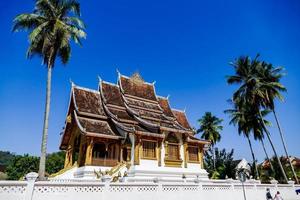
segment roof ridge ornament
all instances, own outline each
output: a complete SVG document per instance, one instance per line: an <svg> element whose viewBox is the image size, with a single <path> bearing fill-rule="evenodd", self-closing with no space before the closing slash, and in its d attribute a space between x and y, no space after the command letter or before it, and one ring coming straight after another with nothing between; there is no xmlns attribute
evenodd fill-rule
<svg viewBox="0 0 300 200"><path fill-rule="evenodd" d="M137 84L141 84L145 82L143 78L141 76L139 72L135 72L135 74L134 72L130 78L132 82Z"/></svg>
<svg viewBox="0 0 300 200"><path fill-rule="evenodd" d="M71 80L73 79L69 78L69 82L71 83L71 87L74 87L75 85L75 83Z"/></svg>
<svg viewBox="0 0 300 200"><path fill-rule="evenodd" d="M101 77L98 75L97 76L99 83L103 82L102 81Z"/></svg>

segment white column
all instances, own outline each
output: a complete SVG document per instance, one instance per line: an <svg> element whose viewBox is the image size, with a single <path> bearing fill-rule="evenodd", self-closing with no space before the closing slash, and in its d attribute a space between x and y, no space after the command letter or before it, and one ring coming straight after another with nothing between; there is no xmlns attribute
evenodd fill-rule
<svg viewBox="0 0 300 200"><path fill-rule="evenodd" d="M135 166L134 165L135 150L135 135L132 133L131 132L129 136L132 144L131 149L131 167Z"/></svg>
<svg viewBox="0 0 300 200"><path fill-rule="evenodd" d="M35 172L31 172L29 173L25 176L25 177L27 181L27 185L26 189L25 198L23 199L28 200L32 200L33 198L34 185L36 180L37 180L38 176L39 175Z"/></svg>

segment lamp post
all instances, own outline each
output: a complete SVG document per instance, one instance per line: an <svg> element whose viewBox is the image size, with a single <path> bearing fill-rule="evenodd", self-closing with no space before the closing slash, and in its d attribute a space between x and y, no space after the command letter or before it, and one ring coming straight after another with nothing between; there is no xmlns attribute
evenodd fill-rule
<svg viewBox="0 0 300 200"><path fill-rule="evenodd" d="M246 195L244 185L245 180L246 182L247 176L245 169L241 169L237 171L238 175L238 179L241 181L243 190L244 200L246 200Z"/></svg>

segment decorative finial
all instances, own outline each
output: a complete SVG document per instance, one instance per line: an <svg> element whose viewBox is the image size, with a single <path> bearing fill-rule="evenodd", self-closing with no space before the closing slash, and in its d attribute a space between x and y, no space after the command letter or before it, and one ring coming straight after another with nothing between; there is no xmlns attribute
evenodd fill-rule
<svg viewBox="0 0 300 200"><path fill-rule="evenodd" d="M186 106L183 111L185 114L186 112Z"/></svg>
<svg viewBox="0 0 300 200"><path fill-rule="evenodd" d="M153 80L152 85L155 85L156 81L154 81Z"/></svg>
<svg viewBox="0 0 300 200"><path fill-rule="evenodd" d="M120 74L120 70L119 72L118 68L116 68L116 72L117 72L119 76Z"/></svg>
<svg viewBox="0 0 300 200"><path fill-rule="evenodd" d="M100 76L98 74L97 78L98 76L98 81L101 82L102 82L102 80Z"/></svg>
<svg viewBox="0 0 300 200"><path fill-rule="evenodd" d="M70 82L72 87L76 86L75 85L73 81L72 82L71 78L69 78L69 82Z"/></svg>
<svg viewBox="0 0 300 200"><path fill-rule="evenodd" d="M131 77L131 79L134 83L139 84L144 83L144 81L139 72L135 72Z"/></svg>
<svg viewBox="0 0 300 200"><path fill-rule="evenodd" d="M169 93L166 98L167 98L168 101L170 97Z"/></svg>

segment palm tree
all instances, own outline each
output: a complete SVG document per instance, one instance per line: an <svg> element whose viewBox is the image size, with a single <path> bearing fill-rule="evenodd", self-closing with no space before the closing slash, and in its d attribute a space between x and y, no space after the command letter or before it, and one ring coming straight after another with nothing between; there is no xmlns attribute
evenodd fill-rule
<svg viewBox="0 0 300 200"><path fill-rule="evenodd" d="M249 107L245 106L240 106L234 105L234 108L232 109L225 110L225 113L230 114L231 118L229 124L233 124L238 126L238 133L239 135L243 134L247 139L250 149L253 161L253 164L255 168L256 176L258 178L259 178L259 174L258 171L255 157L251 142L250 138L251 128L252 125L250 121L250 124L248 118L249 120L250 109L246 109Z"/></svg>
<svg viewBox="0 0 300 200"><path fill-rule="evenodd" d="M267 126L264 122L263 117L261 111L261 107L265 107L265 101L266 97L265 88L265 83L260 75L262 64L258 59L259 55L257 55L253 61L248 57L241 57L233 63L231 63L234 68L235 74L231 76L227 77L227 84L239 84L240 86L237 91L234 92L233 97L234 102L238 100L241 101L245 101L247 105L248 105L258 113L264 130L272 148L272 149L280 167L281 171L285 181L287 182L288 180L285 173L275 148L269 132L266 126Z"/></svg>
<svg viewBox="0 0 300 200"><path fill-rule="evenodd" d="M273 173L275 172L269 156L266 150L265 144L264 141L265 137L264 136L264 129L260 119L259 112L257 117L256 115L255 117L256 123L257 125L255 126L260 128L258 130L254 132L253 137L254 135L254 140L256 140L260 141L261 144L267 160L269 161L271 170ZM263 117L264 118L270 113L270 111L266 109L261 112ZM271 122L267 121L266 119L263 119L265 124L269 126L271 126Z"/></svg>
<svg viewBox="0 0 300 200"><path fill-rule="evenodd" d="M259 174L258 171L257 164L252 146L250 138L251 132L253 135L255 140L263 134L263 130L262 125L260 121L259 114L255 112L255 110L251 108L252 107L248 105L243 102L235 102L231 101L229 102L234 105L232 109L228 109L224 111L225 113L230 115L231 119L229 123L234 125L238 127L238 133L239 135L243 134L247 139L250 149L253 160L253 164L255 169L256 174L256 178L260 179L259 178ZM267 110L265 110L261 112L263 116L265 116L270 112ZM270 122L269 122L265 120L265 124L270 125Z"/></svg>
<svg viewBox="0 0 300 200"><path fill-rule="evenodd" d="M200 127L197 131L197 133L202 133L201 138L207 140L209 140L211 143L211 147L213 154L213 165L215 171L216 167L215 162L215 157L214 146L216 143L220 141L221 138L220 131L224 128L220 125L223 120L211 114L213 113L209 112L205 112L204 116L200 119L198 121Z"/></svg>
<svg viewBox="0 0 300 200"><path fill-rule="evenodd" d="M299 183L299 181L291 161L290 157L288 153L287 146L285 141L283 132L278 119L275 109L275 104L273 100L278 99L282 101L284 100L283 95L282 97L281 92L285 92L287 91L285 87L280 83L281 78L285 75L282 73L283 69L282 67L275 67L271 64L270 63L262 62L261 67L259 71L259 76L263 78L262 79L264 83L263 87L266 98L264 98L263 106L271 110L274 116L280 135L282 143L284 148L285 154L288 160L290 166L292 170L293 175L297 183Z"/></svg>
<svg viewBox="0 0 300 200"><path fill-rule="evenodd" d="M80 4L75 0L36 0L34 9L32 13L21 14L16 16L13 21L13 32L24 30L29 32L29 47L27 51L27 58L31 58L35 55L42 57L42 62L47 68L47 77L46 100L41 150L41 154L39 168L39 179L45 179L45 168L46 154L48 130L48 123L50 107L51 86L52 68L54 68L55 62L58 57L61 60L63 64L67 64L71 55L71 40L80 45L81 45L80 38L86 38L86 34L84 31L84 25L80 18Z"/></svg>

